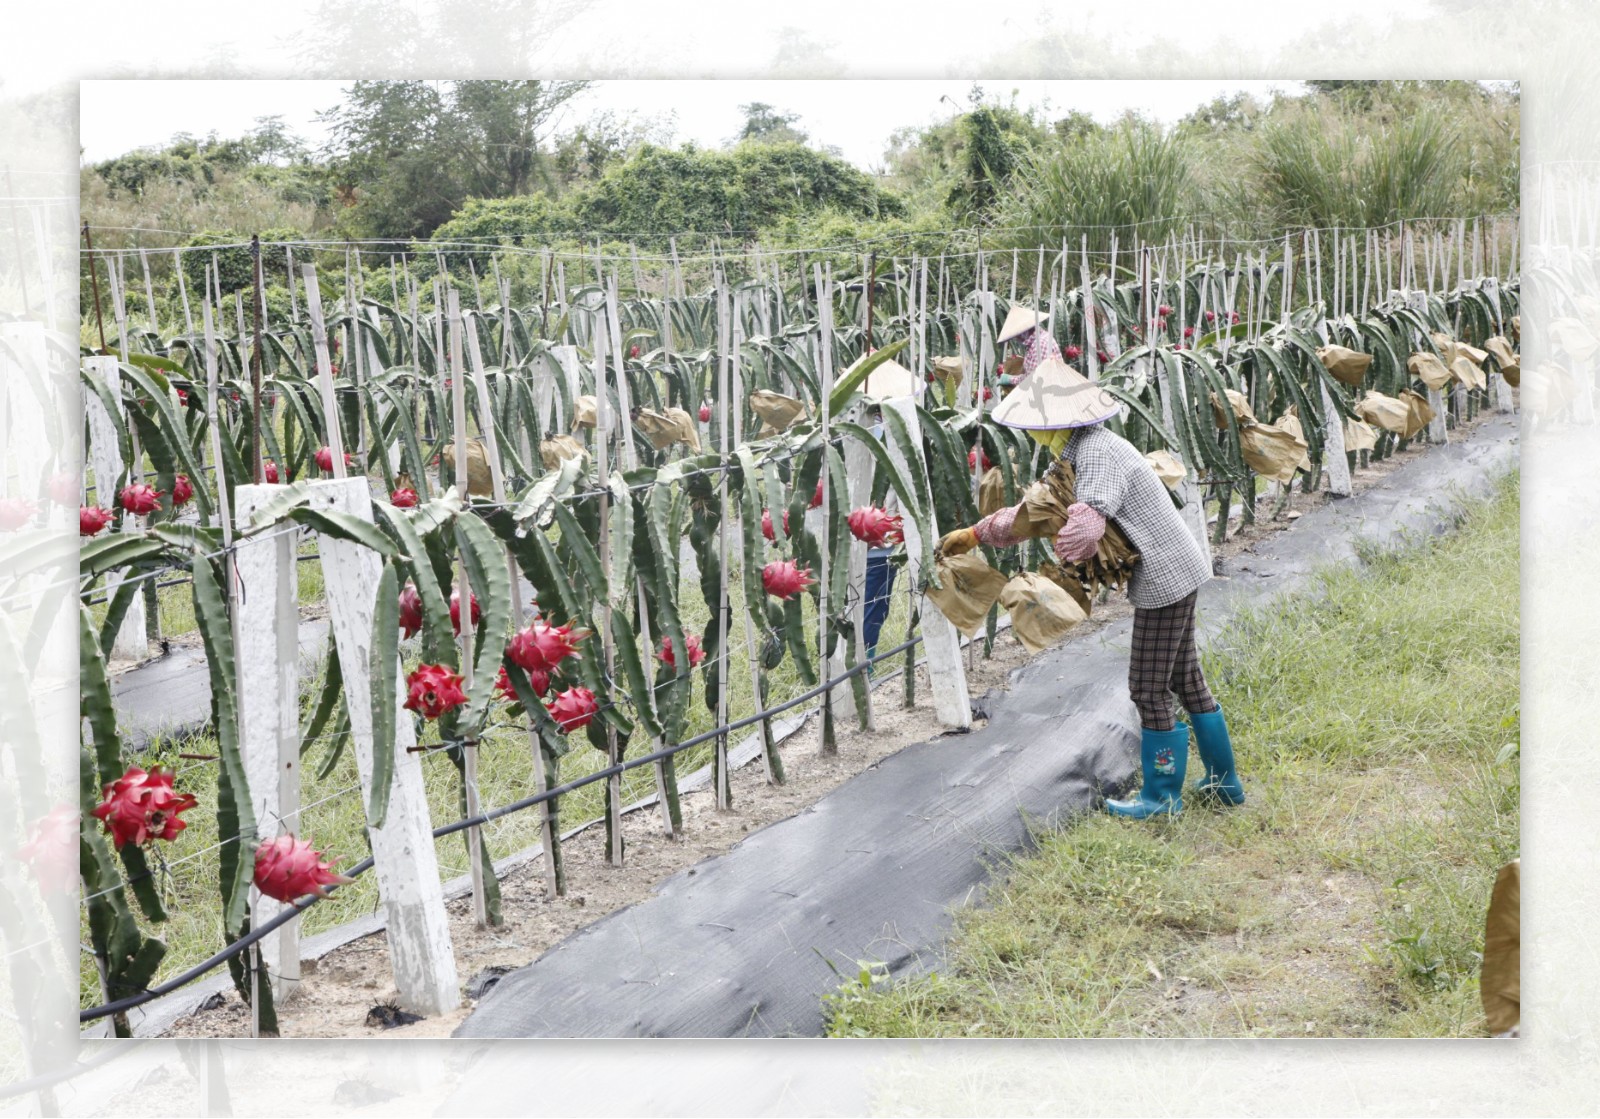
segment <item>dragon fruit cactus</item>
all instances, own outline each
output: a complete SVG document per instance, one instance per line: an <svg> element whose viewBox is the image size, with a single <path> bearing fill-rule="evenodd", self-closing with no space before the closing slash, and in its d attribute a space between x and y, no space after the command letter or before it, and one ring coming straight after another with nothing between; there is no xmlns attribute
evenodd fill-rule
<svg viewBox="0 0 1600 1119"><path fill-rule="evenodd" d="M403 707L418 712L428 719L437 719L447 712L466 703L467 699L462 687L463 677L443 665L421 665L407 676L407 698Z"/></svg>
<svg viewBox="0 0 1600 1119"><path fill-rule="evenodd" d="M873 548L883 547L887 543L897 543L903 540L903 525L902 518L878 507L864 507L854 510L846 520L853 536Z"/></svg>
<svg viewBox="0 0 1600 1119"><path fill-rule="evenodd" d="M179 814L196 806L197 800L192 794L178 794L173 788L173 773L155 766L149 772L133 766L103 790L104 801L91 812L103 822L118 850L128 843L141 846L155 839L171 841L187 826Z"/></svg>
<svg viewBox="0 0 1600 1119"><path fill-rule="evenodd" d="M685 641L688 651L690 667L698 667L705 659L705 655L699 635L690 633L685 635ZM662 646L657 658L668 667L675 668L676 662L673 642L670 635L662 638Z"/></svg>
<svg viewBox="0 0 1600 1119"><path fill-rule="evenodd" d="M332 865L337 861L316 850L308 840L299 840L288 833L263 842L256 848L254 864L254 884L263 895L285 903L291 903L303 896L328 897L328 886L349 884L353 879L335 872Z"/></svg>
<svg viewBox="0 0 1600 1119"><path fill-rule="evenodd" d="M593 692L585 687L575 686L560 693L545 706L548 712L563 734L588 726L598 712L598 705Z"/></svg>
<svg viewBox="0 0 1600 1119"><path fill-rule="evenodd" d="M536 621L514 634L507 647L507 654L514 663L529 671L538 670L549 672L569 657L577 655L577 643L587 635L585 631L574 631L571 625L553 626L541 621Z"/></svg>
<svg viewBox="0 0 1600 1119"><path fill-rule="evenodd" d="M768 594L781 600L789 600L817 582L809 568L800 567L794 560L772 561L763 567L762 574L763 587Z"/></svg>

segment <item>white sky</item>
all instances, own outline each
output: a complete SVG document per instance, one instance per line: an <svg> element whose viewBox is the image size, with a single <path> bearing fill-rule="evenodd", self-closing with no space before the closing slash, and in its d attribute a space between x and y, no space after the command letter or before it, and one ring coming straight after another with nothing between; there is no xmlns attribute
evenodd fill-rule
<svg viewBox="0 0 1600 1119"><path fill-rule="evenodd" d="M738 105L759 100L800 115L799 125L817 142L838 146L847 159L864 168L880 165L890 134L900 126L932 123L966 107L971 80L719 80L601 81L569 104L569 123L603 109L650 119L673 113L673 140L717 147L735 134L743 122ZM325 136L314 115L340 102L344 81L84 81L80 87L80 140L86 161L100 161L140 147L163 144L176 133L242 135L259 116L282 115L287 125L315 144ZM1294 81L1201 80L1054 81L980 80L986 90L1006 97L1015 89L1020 104L1045 106L1057 116L1077 108L1104 122L1134 108L1169 123L1221 93L1246 90L1263 97L1275 89L1295 93L1302 87Z"/></svg>

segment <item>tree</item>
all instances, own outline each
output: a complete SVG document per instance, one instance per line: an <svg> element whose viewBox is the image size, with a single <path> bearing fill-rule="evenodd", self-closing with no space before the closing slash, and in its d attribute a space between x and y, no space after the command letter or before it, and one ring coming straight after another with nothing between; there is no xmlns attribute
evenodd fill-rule
<svg viewBox="0 0 1600 1119"><path fill-rule="evenodd" d="M365 237L404 240L427 237L469 197L502 198L526 193L543 181L542 146L562 107L587 86L587 82L526 80L433 82L411 81L358 81L347 91L344 103L320 115L330 126L329 151L347 203L346 231Z"/></svg>
<svg viewBox="0 0 1600 1119"><path fill-rule="evenodd" d="M282 115L270 115L255 118L255 126L246 135L246 141L257 161L275 164L286 164L304 161L308 153L304 141L288 129Z"/></svg>
<svg viewBox="0 0 1600 1119"><path fill-rule="evenodd" d="M760 142L767 143L780 142L805 143L808 137L806 132L795 127L800 118L799 114L779 111L771 105L760 102L739 105L740 112L744 114L745 123L735 142Z"/></svg>

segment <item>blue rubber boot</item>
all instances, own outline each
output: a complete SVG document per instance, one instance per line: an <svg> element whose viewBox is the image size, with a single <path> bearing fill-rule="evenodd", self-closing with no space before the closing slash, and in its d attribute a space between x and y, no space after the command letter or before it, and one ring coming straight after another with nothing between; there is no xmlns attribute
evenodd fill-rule
<svg viewBox="0 0 1600 1119"><path fill-rule="evenodd" d="M1234 755L1229 734L1223 712L1219 705L1215 711L1202 713L1190 713L1199 756L1205 767L1205 774L1197 789L1200 793L1213 796L1225 805L1236 806L1245 803L1245 793L1236 770Z"/></svg>
<svg viewBox="0 0 1600 1119"><path fill-rule="evenodd" d="M1107 800L1105 806L1112 815L1141 819L1160 814L1175 816L1182 811L1182 792L1188 754L1189 728L1180 721L1171 732L1142 728L1141 763L1143 784L1136 797L1129 800Z"/></svg>

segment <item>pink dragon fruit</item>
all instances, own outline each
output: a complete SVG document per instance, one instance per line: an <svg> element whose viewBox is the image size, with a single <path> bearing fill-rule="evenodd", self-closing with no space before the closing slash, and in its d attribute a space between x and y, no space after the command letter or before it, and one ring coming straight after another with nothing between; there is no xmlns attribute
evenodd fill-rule
<svg viewBox="0 0 1600 1119"><path fill-rule="evenodd" d="M553 626L540 621L536 621L513 635L506 651L512 661L528 671L539 670L549 672L569 657L577 655L577 643L587 635L585 631L574 631L570 625Z"/></svg>
<svg viewBox="0 0 1600 1119"><path fill-rule="evenodd" d="M546 705L547 711L564 734L587 726L598 712L598 705L592 690L578 686L563 691Z"/></svg>
<svg viewBox="0 0 1600 1119"><path fill-rule="evenodd" d="M850 531L855 538L874 548L882 547L887 543L897 543L903 540L903 526L902 517L888 514L886 510L879 507L863 507L852 511L847 520Z"/></svg>
<svg viewBox="0 0 1600 1119"><path fill-rule="evenodd" d="M466 696L461 686L464 678L443 665L422 665L407 676L408 692L404 707L420 713L426 718L436 719L451 710L466 703Z"/></svg>
<svg viewBox="0 0 1600 1119"><path fill-rule="evenodd" d="M333 871L333 864L337 861L316 850L308 840L299 840L288 833L263 842L255 850L253 883L263 895L285 903L291 903L304 896L328 897L328 886L349 884L353 879Z"/></svg>
<svg viewBox="0 0 1600 1119"><path fill-rule="evenodd" d="M685 635L685 642L688 650L690 667L697 667L704 661L705 655L699 635L691 633ZM668 667L675 668L676 664L673 642L669 635L662 638L662 646L657 658Z"/></svg>
<svg viewBox="0 0 1600 1119"><path fill-rule="evenodd" d="M399 487L390 494L390 504L397 508L415 508L419 503L419 495L415 489L408 487Z"/></svg>
<svg viewBox="0 0 1600 1119"><path fill-rule="evenodd" d="M794 560L772 561L765 565L762 571L763 586L768 594L781 600L788 600L815 584L817 580L813 577L810 568L800 567Z"/></svg>
<svg viewBox="0 0 1600 1119"><path fill-rule="evenodd" d="M192 794L178 794L173 787L173 773L156 767L148 772L133 766L103 790L104 801L91 813L103 822L118 850L130 841L138 847L156 839L171 841L187 826L179 814L196 806L198 800Z"/></svg>
<svg viewBox="0 0 1600 1119"><path fill-rule="evenodd" d="M80 506L80 536L91 537L101 532L113 520L113 515L110 511L94 506Z"/></svg>
<svg viewBox="0 0 1600 1119"><path fill-rule="evenodd" d="M175 476L172 494L174 507L186 505L194 496L194 487L186 474L179 474Z"/></svg>

